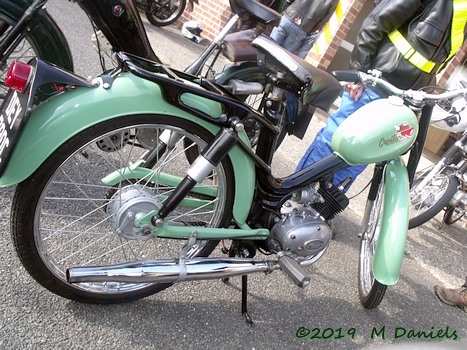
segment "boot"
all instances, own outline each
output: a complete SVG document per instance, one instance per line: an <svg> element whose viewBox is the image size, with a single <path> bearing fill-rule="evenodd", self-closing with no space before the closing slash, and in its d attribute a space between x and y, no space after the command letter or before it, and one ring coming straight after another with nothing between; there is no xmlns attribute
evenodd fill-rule
<svg viewBox="0 0 467 350"><path fill-rule="evenodd" d="M457 306L467 312L467 286L465 285L459 288L455 289L450 289L440 285L437 285L434 287L435 293L440 300L446 304L450 305Z"/></svg>

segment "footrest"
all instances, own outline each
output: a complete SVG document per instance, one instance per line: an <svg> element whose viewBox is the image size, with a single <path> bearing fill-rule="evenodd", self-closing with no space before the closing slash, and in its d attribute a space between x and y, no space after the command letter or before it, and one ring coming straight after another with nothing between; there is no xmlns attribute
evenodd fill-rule
<svg viewBox="0 0 467 350"><path fill-rule="evenodd" d="M289 256L283 254L279 256L278 263L284 273L298 286L304 288L310 284L310 278L306 275L304 270L296 260Z"/></svg>

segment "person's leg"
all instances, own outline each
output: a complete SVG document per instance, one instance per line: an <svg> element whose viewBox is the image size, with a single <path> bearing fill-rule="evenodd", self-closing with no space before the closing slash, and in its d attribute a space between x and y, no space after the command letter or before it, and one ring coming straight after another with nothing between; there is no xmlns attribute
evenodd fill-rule
<svg viewBox="0 0 467 350"><path fill-rule="evenodd" d="M302 43L301 47L297 50L297 55L304 59L305 59L312 47L315 41L318 36L318 33L311 33L306 36L302 42Z"/></svg>
<svg viewBox="0 0 467 350"><path fill-rule="evenodd" d="M347 92L343 94L340 108L329 116L325 127L320 130L302 158L297 166L296 171L302 170L304 168L329 155L332 154L331 140L334 133L338 126L354 112L361 107L372 101L381 98L375 93L368 88L368 94L364 92L358 102L350 98ZM366 165L359 165L342 169L334 174L334 184L339 184L344 180L349 177L353 180L365 169Z"/></svg>
<svg viewBox="0 0 467 350"><path fill-rule="evenodd" d="M270 37L274 40L281 46L290 52L294 53L301 47L303 42L307 35L306 32L302 31L298 26L284 16L283 16L279 25L279 27L275 27L271 33Z"/></svg>
<svg viewBox="0 0 467 350"><path fill-rule="evenodd" d="M270 37L278 44L282 46L282 44L287 36L287 22L285 21L285 17L282 17L281 21L278 27L273 28L272 33L271 31Z"/></svg>

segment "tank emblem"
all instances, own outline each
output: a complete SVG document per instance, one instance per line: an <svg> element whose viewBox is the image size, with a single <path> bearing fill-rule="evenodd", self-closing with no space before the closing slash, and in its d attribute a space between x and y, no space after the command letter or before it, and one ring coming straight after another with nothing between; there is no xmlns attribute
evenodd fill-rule
<svg viewBox="0 0 467 350"><path fill-rule="evenodd" d="M404 141L411 138L413 133L414 129L408 122L403 122L397 126L393 127L395 128L395 134L391 137L387 139L383 137L380 141L379 146L381 148L385 146L388 146L395 143Z"/></svg>
<svg viewBox="0 0 467 350"><path fill-rule="evenodd" d="M397 128L396 126L396 133L399 132L402 137L406 138L410 138L412 135L414 128L410 126L410 124L406 122L402 122Z"/></svg>

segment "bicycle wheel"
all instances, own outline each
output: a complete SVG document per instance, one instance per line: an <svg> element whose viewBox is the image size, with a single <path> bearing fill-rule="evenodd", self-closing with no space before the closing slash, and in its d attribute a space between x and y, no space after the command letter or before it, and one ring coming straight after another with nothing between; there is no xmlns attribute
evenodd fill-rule
<svg viewBox="0 0 467 350"><path fill-rule="evenodd" d="M459 185L459 180L454 176L450 170L446 169L435 175L427 185L423 188L417 190L417 185L421 183L429 173L431 169L431 168L416 174L410 194L411 201L410 212L409 229L417 227L423 224L438 214L448 203L456 192Z"/></svg>
<svg viewBox="0 0 467 350"><path fill-rule="evenodd" d="M376 308L382 300L386 292L387 286L377 281L374 277L372 271L372 267L373 257L375 253L381 225L384 191L384 183L380 182L377 189L375 200L368 200L365 212L370 213L365 218L363 224L364 229L362 234L360 248L358 276L359 298L363 307L370 309Z"/></svg>
<svg viewBox="0 0 467 350"><path fill-rule="evenodd" d="M447 225L451 225L458 221L465 216L465 210L462 209L458 207L449 206L446 211L446 213L444 217L444 221Z"/></svg>
<svg viewBox="0 0 467 350"><path fill-rule="evenodd" d="M146 6L145 13L147 18L150 23L156 26L167 26L175 22L182 14L185 9L186 5L186 0L149 0Z"/></svg>
<svg viewBox="0 0 467 350"><path fill-rule="evenodd" d="M81 132L58 148L33 175L18 186L13 200L12 211L12 234L17 252L24 266L34 279L47 289L61 296L80 302L109 304L135 300L157 292L168 287L171 283L67 283L66 270L72 266L108 265L140 260L165 259L178 259L186 240L160 239L135 227L133 217L138 217L157 209L176 186L159 179L183 178L189 165L185 155L184 139L189 139L193 147L204 148L215 136L192 122L172 117L153 115L149 116L128 116L102 123ZM216 227L224 227L230 223L234 189L233 169L229 160L225 159L200 186L207 186L211 192L201 194L194 191L165 219L175 225ZM101 180L109 174L121 174L122 170L142 159L149 145L156 146L158 130L169 130L178 134L178 142L161 156L151 169L150 176L138 179L119 176L115 186L107 185ZM219 241L198 241L187 257L206 256L210 254Z"/></svg>
<svg viewBox="0 0 467 350"><path fill-rule="evenodd" d="M29 31L28 36L21 40L9 57L4 61L0 63L0 108L9 89L4 85L5 81L5 77L9 67L13 61L28 62L31 58L36 57L42 58L48 61L70 70L73 69L71 58L71 54L68 47L65 47L66 43L60 42L60 38L56 32L50 33L47 25L42 26L39 22L34 30ZM10 32L12 27L16 22L13 18L0 11L0 43L5 35Z"/></svg>

